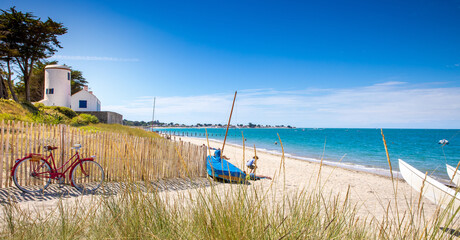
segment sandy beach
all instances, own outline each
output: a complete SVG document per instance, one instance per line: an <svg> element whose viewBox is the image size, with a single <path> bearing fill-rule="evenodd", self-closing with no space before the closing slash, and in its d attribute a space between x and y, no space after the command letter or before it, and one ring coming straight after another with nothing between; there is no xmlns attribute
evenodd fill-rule
<svg viewBox="0 0 460 240"><path fill-rule="evenodd" d="M297 192L301 190L312 191L320 186L325 194L339 195L342 200L344 199L348 189L349 189L348 197L351 203L358 207L358 215L369 218L375 217L376 221L386 215L387 208L390 204L392 210L396 209L395 198L397 202L400 217L404 215L404 212L408 213L410 207L418 205L419 193L413 190L404 180L398 179L394 181L395 188L393 186L391 178L370 173L357 171L324 165L321 166L321 173L320 170L320 164L286 157L284 167L285 174L278 175L280 172L281 157L267 152L257 151L259 157L256 174L270 176L275 180L264 179L259 181L251 181L252 186L264 189L272 188L272 191L281 193L284 189L288 194ZM243 150L242 146L231 145L227 144L224 149L224 155L230 158L230 162L244 170L244 161L251 159L254 155L254 151L252 147L246 147L243 162ZM421 203L424 204L425 216L429 218L435 213L437 206L428 200L424 198ZM207 144L206 139L187 137L181 137L181 141L187 141L198 145ZM215 148L222 147L222 142L210 140L210 146ZM397 191L396 197L394 189Z"/></svg>

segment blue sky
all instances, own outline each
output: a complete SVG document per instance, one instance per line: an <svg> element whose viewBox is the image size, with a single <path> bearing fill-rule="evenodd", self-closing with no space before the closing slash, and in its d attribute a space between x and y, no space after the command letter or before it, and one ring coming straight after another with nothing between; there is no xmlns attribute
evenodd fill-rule
<svg viewBox="0 0 460 240"><path fill-rule="evenodd" d="M52 58L82 71L94 92L102 102L102 110L121 112L129 120L151 120L153 96L157 97L156 119L164 122L197 123L226 123L234 91L238 90L237 106L233 123L288 124L300 127L379 127L424 128L460 128L460 1L320 1L84 1L20 1L2 0L0 4L1 10L15 5L18 10L31 12L44 19L49 17L64 24L70 31L60 38L63 48Z"/></svg>

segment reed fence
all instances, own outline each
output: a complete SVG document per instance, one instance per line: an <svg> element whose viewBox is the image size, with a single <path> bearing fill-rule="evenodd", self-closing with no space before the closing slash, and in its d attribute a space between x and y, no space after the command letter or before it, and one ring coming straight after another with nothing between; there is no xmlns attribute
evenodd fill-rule
<svg viewBox="0 0 460 240"><path fill-rule="evenodd" d="M171 141L163 138L157 138L139 137L116 133L88 131L65 125L51 125L1 120L0 126L0 171L0 189L14 185L10 175L10 171L16 159L21 158L29 153L36 153L45 154L42 147L48 145L59 147L53 152L57 166L65 163L75 152L71 147L75 144L81 144L80 157L96 156L95 160L103 167L107 181L153 181L168 178L201 177L206 175L206 150L202 147L188 143Z"/></svg>

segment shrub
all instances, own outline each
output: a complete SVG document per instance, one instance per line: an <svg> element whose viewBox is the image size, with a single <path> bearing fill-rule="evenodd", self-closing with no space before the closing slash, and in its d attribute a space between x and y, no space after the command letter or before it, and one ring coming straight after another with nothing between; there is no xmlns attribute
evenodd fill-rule
<svg viewBox="0 0 460 240"><path fill-rule="evenodd" d="M98 118L92 115L86 114L81 114L77 116L73 118L72 117L70 124L74 126L78 126L87 125L91 123L97 123L99 122Z"/></svg>
<svg viewBox="0 0 460 240"><path fill-rule="evenodd" d="M10 114L6 113L0 113L0 120L16 120L16 117Z"/></svg>
<svg viewBox="0 0 460 240"><path fill-rule="evenodd" d="M29 102L25 101L24 101L20 103L22 107L28 111L33 114L35 114L39 112L39 108L36 107L36 106Z"/></svg>
<svg viewBox="0 0 460 240"><path fill-rule="evenodd" d="M67 107L59 106L53 106L52 109L54 109L63 114L69 118L71 119L77 116L77 113L71 109Z"/></svg>
<svg viewBox="0 0 460 240"><path fill-rule="evenodd" d="M45 105L42 103L35 103L34 106L39 109L44 108L45 108Z"/></svg>
<svg viewBox="0 0 460 240"><path fill-rule="evenodd" d="M61 106L46 106L42 103L35 103L34 106L38 110L44 111L47 110L53 110L58 112L62 114L68 118L71 119L77 116L77 113L70 108Z"/></svg>

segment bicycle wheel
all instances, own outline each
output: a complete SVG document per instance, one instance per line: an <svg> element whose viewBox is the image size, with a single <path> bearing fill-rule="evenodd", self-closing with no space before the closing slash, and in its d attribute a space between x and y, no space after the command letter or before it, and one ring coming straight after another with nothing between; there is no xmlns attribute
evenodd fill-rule
<svg viewBox="0 0 460 240"><path fill-rule="evenodd" d="M43 192L44 189L47 188L51 181L50 175L51 169L48 163L42 160L32 160L32 158L28 158L21 161L16 167L13 174L13 180L15 184L18 188L24 192L29 193Z"/></svg>
<svg viewBox="0 0 460 240"><path fill-rule="evenodd" d="M79 190L83 192L85 191L90 192L97 190L101 186L104 179L104 172L102 168L98 163L93 161L87 160L82 162L75 166L71 173L71 180L74 186Z"/></svg>

